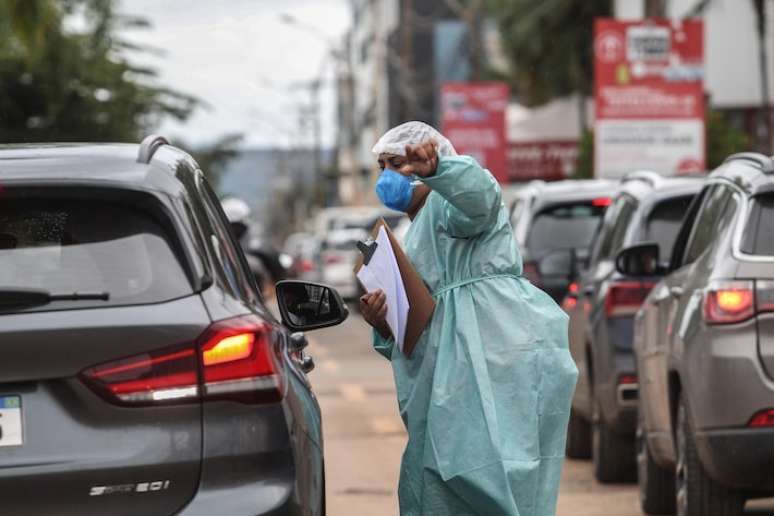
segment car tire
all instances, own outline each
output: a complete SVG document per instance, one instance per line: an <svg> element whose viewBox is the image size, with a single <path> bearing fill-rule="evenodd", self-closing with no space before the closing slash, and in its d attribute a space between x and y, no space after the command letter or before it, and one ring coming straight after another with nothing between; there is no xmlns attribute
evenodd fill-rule
<svg viewBox="0 0 774 516"><path fill-rule="evenodd" d="M744 507L744 497L738 492L717 483L708 476L699 459L689 421L685 402L681 399L678 408L676 431L677 464L676 475L676 499L678 516L742 516Z"/></svg>
<svg viewBox="0 0 774 516"><path fill-rule="evenodd" d="M642 417L639 415L636 439L639 496L642 512L651 515L673 515L676 511L675 476L674 469L662 468L655 462L649 449L643 428Z"/></svg>
<svg viewBox="0 0 774 516"><path fill-rule="evenodd" d="M587 460L591 458L591 426L590 422L577 413L573 408L570 414L567 437L566 452L566 457L573 459L578 459Z"/></svg>
<svg viewBox="0 0 774 516"><path fill-rule="evenodd" d="M632 482L636 481L636 466L634 441L631 437L618 433L605 424L602 417L598 399L594 398L593 403L592 430L592 456L594 477L601 483L613 483Z"/></svg>

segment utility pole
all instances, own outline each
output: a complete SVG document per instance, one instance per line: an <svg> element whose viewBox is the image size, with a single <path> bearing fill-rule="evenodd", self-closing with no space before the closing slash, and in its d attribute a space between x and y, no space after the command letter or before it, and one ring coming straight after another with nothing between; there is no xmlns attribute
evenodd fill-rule
<svg viewBox="0 0 774 516"><path fill-rule="evenodd" d="M650 18L659 17L666 17L666 0L645 0L645 16Z"/></svg>
<svg viewBox="0 0 774 516"><path fill-rule="evenodd" d="M759 62L761 93L762 109L764 117L765 135L765 145L764 149L767 154L771 152L772 148L772 125L769 92L768 69L767 34L767 21L766 0L753 0L756 16L756 25L759 47Z"/></svg>
<svg viewBox="0 0 774 516"><path fill-rule="evenodd" d="M469 0L465 6L461 0L445 0L446 5L466 24L468 32L468 39L470 43L470 51L469 56L471 68L471 80L476 81L481 80L482 72L482 57L480 21L480 15L483 5L483 0Z"/></svg>

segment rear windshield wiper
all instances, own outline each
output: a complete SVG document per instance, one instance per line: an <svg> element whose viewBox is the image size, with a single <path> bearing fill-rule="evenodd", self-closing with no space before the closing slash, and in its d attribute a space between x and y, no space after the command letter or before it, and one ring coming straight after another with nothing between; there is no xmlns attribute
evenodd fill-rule
<svg viewBox="0 0 774 516"><path fill-rule="evenodd" d="M68 301L97 300L108 301L110 297L109 292L77 292L56 294L48 292L44 290L26 289L8 289L0 288L0 310L4 308L15 308L37 306L44 305L56 301Z"/></svg>

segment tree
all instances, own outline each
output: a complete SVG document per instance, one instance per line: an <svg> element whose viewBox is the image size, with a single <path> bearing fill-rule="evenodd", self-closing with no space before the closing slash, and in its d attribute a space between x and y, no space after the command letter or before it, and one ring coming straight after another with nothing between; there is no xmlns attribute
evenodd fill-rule
<svg viewBox="0 0 774 516"><path fill-rule="evenodd" d="M142 18L124 16L115 12L113 0L5 0L0 3L0 142L91 141L114 141L137 142L164 117L170 116L184 121L200 103L197 99L155 84L155 70L133 66L125 56L127 49L145 50L121 39L117 34L120 27L148 27L148 22ZM66 28L66 18L75 13L86 21L86 28L77 32Z"/></svg>
<svg viewBox="0 0 774 516"><path fill-rule="evenodd" d="M612 0L543 0L539 2L532 0L489 0L490 13L495 17L501 30L504 48L512 70L510 81L514 92L521 102L529 106L539 105L556 98L579 93L579 111L582 128L587 127L585 104L593 89L593 26L595 17L612 16Z"/></svg>

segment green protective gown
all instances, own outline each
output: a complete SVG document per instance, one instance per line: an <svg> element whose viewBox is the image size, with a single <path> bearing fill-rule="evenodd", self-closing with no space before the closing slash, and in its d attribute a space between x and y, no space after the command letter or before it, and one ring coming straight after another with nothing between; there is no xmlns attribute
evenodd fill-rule
<svg viewBox="0 0 774 516"><path fill-rule="evenodd" d="M408 256L436 298L436 312L409 359L402 354L392 339L386 340L374 332L374 348L392 361L401 417L408 431L408 443L403 456L399 487L401 516L451 516L455 515L504 516L549 516L555 513L571 400L578 372L568 350L567 316L550 297L521 277L522 263L497 181L470 156L441 156L436 174L422 181L433 190L409 229L404 244Z"/></svg>

